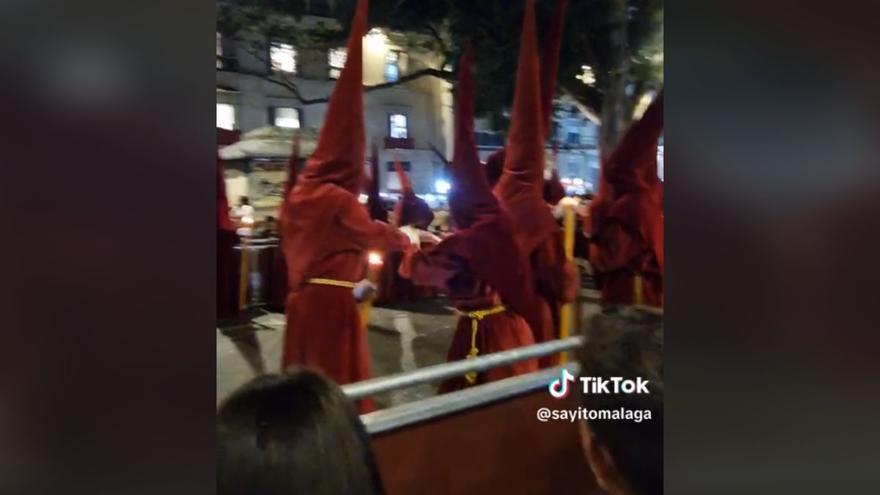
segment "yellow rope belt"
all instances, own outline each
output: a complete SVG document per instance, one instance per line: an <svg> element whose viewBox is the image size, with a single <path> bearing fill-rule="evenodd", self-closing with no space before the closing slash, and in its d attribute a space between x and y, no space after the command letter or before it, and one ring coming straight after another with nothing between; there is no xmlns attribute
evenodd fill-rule
<svg viewBox="0 0 880 495"><path fill-rule="evenodd" d="M352 289L357 285L353 282L346 281L324 278L311 278L306 281L307 284L322 285L333 286Z"/></svg>
<svg viewBox="0 0 880 495"><path fill-rule="evenodd" d="M471 339L471 347L467 357L468 360L475 357L480 353L476 343L476 338L479 327L479 322L484 318L488 316L504 312L506 309L504 305L498 305L493 307L466 312L459 312L461 315L471 319L471 328L472 332ZM475 384L477 377L477 372L470 372L465 374L465 378L469 384Z"/></svg>

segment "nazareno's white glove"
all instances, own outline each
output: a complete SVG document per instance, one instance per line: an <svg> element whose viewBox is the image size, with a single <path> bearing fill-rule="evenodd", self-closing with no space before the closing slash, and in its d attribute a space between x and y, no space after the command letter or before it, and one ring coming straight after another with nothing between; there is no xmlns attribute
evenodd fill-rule
<svg viewBox="0 0 880 495"><path fill-rule="evenodd" d="M552 211L554 218L558 220L563 218L565 211L565 207L577 208L579 204L578 200L574 198L566 196L560 200L557 204L553 206L553 210Z"/></svg>
<svg viewBox="0 0 880 495"><path fill-rule="evenodd" d="M417 247L420 246L421 241L420 238L419 230L409 225L401 227L398 230L408 237L411 244L412 245Z"/></svg>
<svg viewBox="0 0 880 495"><path fill-rule="evenodd" d="M552 207L552 214L554 218L554 219L559 220L563 218L564 214L564 207L561 202L554 205Z"/></svg>
<svg viewBox="0 0 880 495"><path fill-rule="evenodd" d="M361 281L357 282L352 290L355 299L359 302L364 300L377 291L377 286L373 283L367 279L362 279Z"/></svg>

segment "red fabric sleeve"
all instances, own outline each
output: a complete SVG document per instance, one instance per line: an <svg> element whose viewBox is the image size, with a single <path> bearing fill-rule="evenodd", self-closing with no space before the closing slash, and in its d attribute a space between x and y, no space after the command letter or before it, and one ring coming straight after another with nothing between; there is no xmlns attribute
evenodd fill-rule
<svg viewBox="0 0 880 495"><path fill-rule="evenodd" d="M543 197L546 202L552 205L556 205L560 200L566 196L565 189L560 180L555 169L550 180L545 180L543 186Z"/></svg>
<svg viewBox="0 0 880 495"><path fill-rule="evenodd" d="M346 214L340 215L339 219L345 232L349 232L351 240L355 243L356 247L366 250L391 251L399 251L409 246L409 239L387 223L372 220L366 210L358 203L356 198L352 196Z"/></svg>
<svg viewBox="0 0 880 495"><path fill-rule="evenodd" d="M547 238L545 242L538 246L532 256L534 269L534 274L539 292L550 299L566 303L574 301L576 297L579 286L574 265L566 259L564 248L562 232L557 232Z"/></svg>
<svg viewBox="0 0 880 495"><path fill-rule="evenodd" d="M410 279L415 285L427 286L443 290L447 288L447 282L463 269L462 263L453 255L458 238L452 235L437 245L422 250L406 249L398 271L402 277Z"/></svg>
<svg viewBox="0 0 880 495"><path fill-rule="evenodd" d="M633 252L636 247L632 236L618 223L609 223L591 245L590 263L600 272L609 272L626 267L633 258Z"/></svg>

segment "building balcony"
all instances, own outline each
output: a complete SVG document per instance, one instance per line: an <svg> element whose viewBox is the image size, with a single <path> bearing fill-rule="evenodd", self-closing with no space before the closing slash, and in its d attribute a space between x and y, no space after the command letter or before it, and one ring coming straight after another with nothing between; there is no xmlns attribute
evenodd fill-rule
<svg viewBox="0 0 880 495"><path fill-rule="evenodd" d="M384 142L384 149L414 149L414 140L411 138L399 138L385 137Z"/></svg>

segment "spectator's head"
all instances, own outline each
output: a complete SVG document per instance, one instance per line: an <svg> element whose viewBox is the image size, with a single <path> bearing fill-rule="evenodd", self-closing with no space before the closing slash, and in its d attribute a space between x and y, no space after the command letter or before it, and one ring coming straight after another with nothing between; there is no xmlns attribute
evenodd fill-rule
<svg viewBox="0 0 880 495"><path fill-rule="evenodd" d="M249 198L246 196L242 196L239 199L240 206L249 205Z"/></svg>
<svg viewBox="0 0 880 495"><path fill-rule="evenodd" d="M663 453L663 335L662 314L648 309L618 308L591 318L585 333L585 345L579 350L580 376L604 378L621 377L634 380L641 378L648 381L648 394L582 394L582 406L591 411L634 411L629 419L588 419L581 423L582 442L592 470L601 488L612 495L650 495L662 493Z"/></svg>
<svg viewBox="0 0 880 495"><path fill-rule="evenodd" d="M258 377L239 389L221 404L218 417L218 493L222 495L243 495L250 494L273 495L310 494L321 495L372 495L385 493L372 454L369 438L353 406L336 385L319 373L304 369L297 369L282 375L266 375Z"/></svg>

